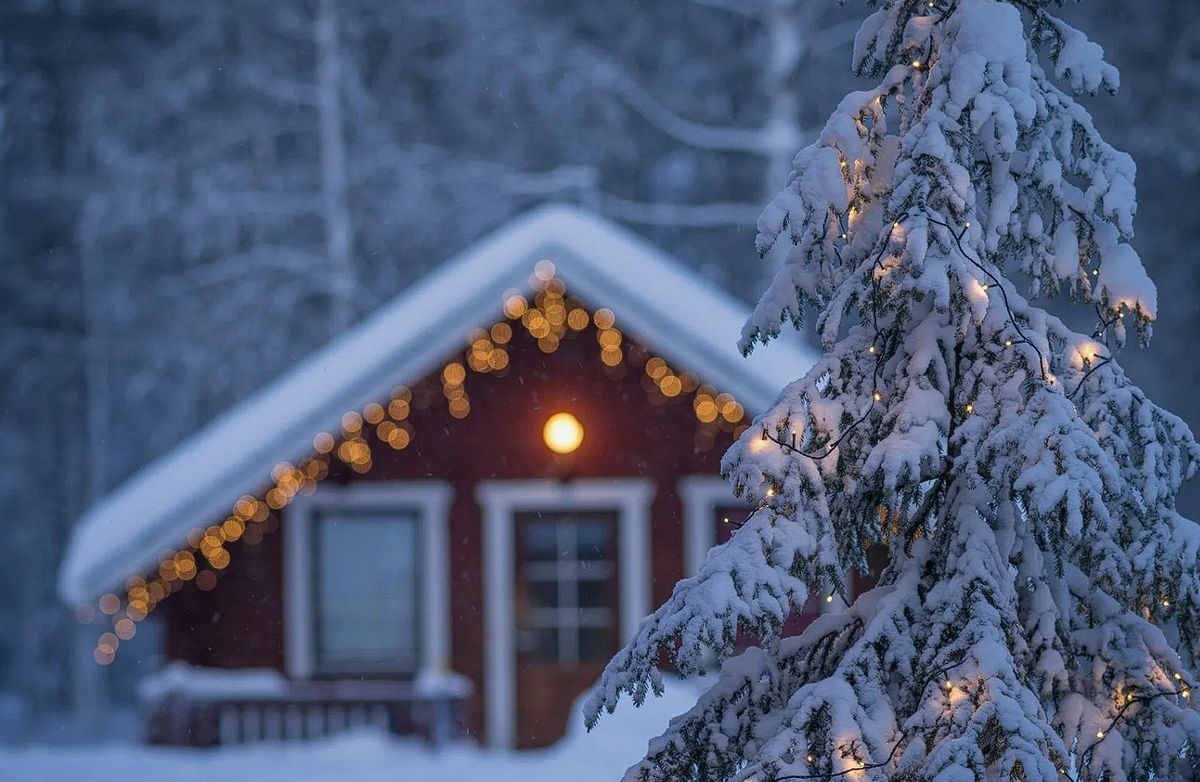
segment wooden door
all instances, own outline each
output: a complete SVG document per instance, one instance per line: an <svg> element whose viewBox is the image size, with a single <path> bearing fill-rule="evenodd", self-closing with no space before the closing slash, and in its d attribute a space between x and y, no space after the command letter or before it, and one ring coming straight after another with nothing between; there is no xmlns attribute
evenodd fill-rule
<svg viewBox="0 0 1200 782"><path fill-rule="evenodd" d="M544 747L564 736L573 702L597 680L605 665L618 648L617 513L611 512L554 511L521 513L516 516L515 606L517 747L522 748Z"/></svg>

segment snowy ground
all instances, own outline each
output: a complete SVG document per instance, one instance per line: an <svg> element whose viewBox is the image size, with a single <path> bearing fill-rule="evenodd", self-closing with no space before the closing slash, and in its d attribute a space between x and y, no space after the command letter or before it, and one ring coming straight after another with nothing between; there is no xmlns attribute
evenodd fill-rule
<svg viewBox="0 0 1200 782"><path fill-rule="evenodd" d="M648 740L665 728L669 719L691 705L698 693L694 686L676 685L662 699L652 699L639 709L625 702L614 715L607 715L592 733L584 733L580 719L561 743L547 750L497 754L466 743L435 752L415 742L387 737L374 732L357 732L310 744L266 745L216 750L192 750L153 748L134 744L108 744L85 746L0 747L0 779L4 782L133 782L143 780L170 780L176 782L477 782L617 782L627 768L642 757Z"/></svg>

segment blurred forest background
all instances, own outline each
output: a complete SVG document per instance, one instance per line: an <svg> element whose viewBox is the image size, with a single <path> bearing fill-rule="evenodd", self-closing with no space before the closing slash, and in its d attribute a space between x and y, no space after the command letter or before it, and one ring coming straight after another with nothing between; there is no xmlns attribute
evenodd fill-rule
<svg viewBox="0 0 1200 782"><path fill-rule="evenodd" d="M577 202L620 221L750 302L767 273L752 248L759 207L783 185L793 157L850 87L850 49L864 1L808 0L238 0L4 0L0 5L0 258L0 450L0 709L43 736L74 706L77 681L102 674L116 704L128 703L138 669L155 664L151 648L104 670L73 655L76 622L55 597L56 568L70 523L104 492L489 230L545 199ZM1139 168L1138 247L1160 289L1160 320L1149 352L1127 346L1121 362L1158 402L1200 426L1195 348L1200 326L1200 4L1178 0L1069 0L1064 13L1100 43L1124 76L1120 95L1087 100L1108 140L1135 155ZM1200 518L1200 493L1194 485L1183 502L1186 515Z"/></svg>

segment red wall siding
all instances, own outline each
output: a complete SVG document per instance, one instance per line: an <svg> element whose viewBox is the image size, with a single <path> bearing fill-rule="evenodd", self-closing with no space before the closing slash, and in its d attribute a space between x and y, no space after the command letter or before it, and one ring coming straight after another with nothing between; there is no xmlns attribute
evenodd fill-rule
<svg viewBox="0 0 1200 782"><path fill-rule="evenodd" d="M474 498L474 484L487 479L645 476L658 483L653 509L653 599L656 605L666 599L682 573L683 532L676 483L682 475L718 473L720 457L733 438L729 432L719 432L713 447L700 451L695 444L698 423L692 409L692 393L669 400L646 390L644 369L629 360L612 370L603 364L593 328L568 336L553 354L543 354L525 330L517 326L509 348L510 364L502 375L469 372L465 385L472 410L462 421L449 415L438 374L416 386L410 422L415 431L411 446L399 452L371 438L373 469L361 476L333 458L328 481L344 482L435 478L453 482L455 495L450 518L453 669L472 677L481 693L484 672L480 529L480 512ZM168 619L168 657L205 665L283 667L281 536L274 533L257 546L235 545L232 562L214 590L205 594L190 584L162 605ZM542 426L549 414L571 411L586 430L582 446L570 458L553 455L542 442ZM483 713L480 702L472 708L478 724Z"/></svg>

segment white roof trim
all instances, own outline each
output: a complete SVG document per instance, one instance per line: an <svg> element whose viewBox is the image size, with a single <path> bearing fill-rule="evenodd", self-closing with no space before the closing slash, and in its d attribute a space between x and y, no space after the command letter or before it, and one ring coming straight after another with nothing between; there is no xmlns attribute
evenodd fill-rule
<svg viewBox="0 0 1200 782"><path fill-rule="evenodd" d="M240 495L261 491L273 466L281 461L295 462L311 452L313 436L320 431L337 431L342 414L385 396L395 385L416 383L462 347L469 331L501 320L504 291L526 287L535 262L550 257L568 292L593 306L613 309L620 329L678 367L735 396L751 414L764 411L784 385L804 373L816 361L816 352L782 338L744 359L735 346L750 310L627 230L574 207L551 205L535 209L485 238L423 279L357 326L145 467L89 510L75 525L59 575L59 594L66 603L79 607L107 590L118 589L127 577L156 566L160 553L177 548L191 528L207 525L226 514Z"/></svg>

